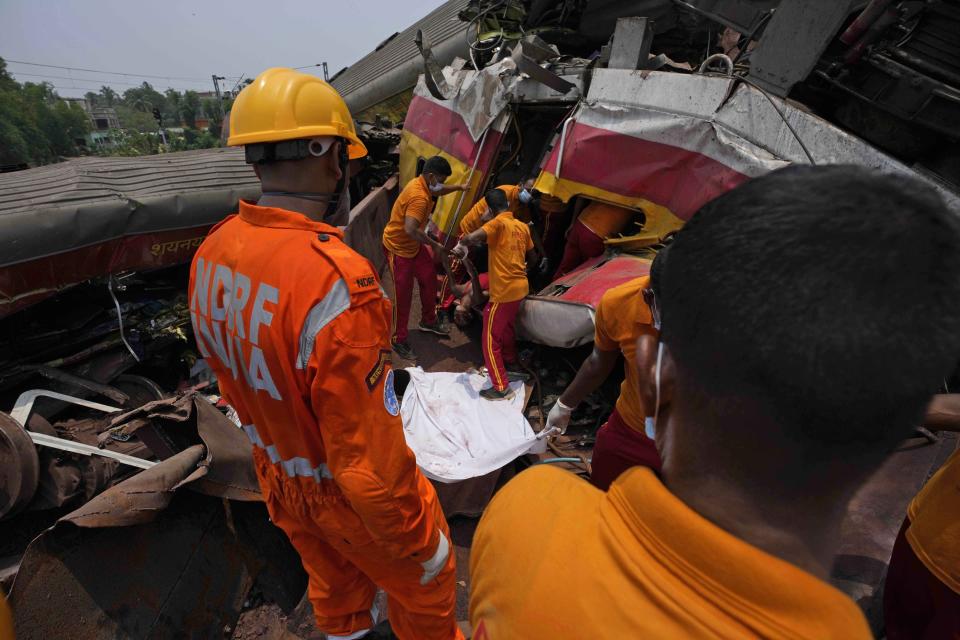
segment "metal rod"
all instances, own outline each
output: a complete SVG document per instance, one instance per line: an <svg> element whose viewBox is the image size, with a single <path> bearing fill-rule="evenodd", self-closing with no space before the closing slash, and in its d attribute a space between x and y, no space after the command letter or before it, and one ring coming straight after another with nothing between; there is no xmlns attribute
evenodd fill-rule
<svg viewBox="0 0 960 640"><path fill-rule="evenodd" d="M123 464L142 469L148 469L159 463L135 457L90 445L35 432L29 431L28 434L36 445L43 446L88 456L99 456L115 460Z"/></svg>

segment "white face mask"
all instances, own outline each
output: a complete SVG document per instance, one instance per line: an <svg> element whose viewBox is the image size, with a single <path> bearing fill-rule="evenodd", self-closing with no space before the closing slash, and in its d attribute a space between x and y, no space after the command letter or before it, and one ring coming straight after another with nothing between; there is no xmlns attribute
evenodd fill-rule
<svg viewBox="0 0 960 640"><path fill-rule="evenodd" d="M659 413L660 389L661 366L663 350L663 343L659 342L655 373L655 400L654 415L645 417L645 434L651 439L655 439L656 429L656 425Z"/></svg>
<svg viewBox="0 0 960 640"><path fill-rule="evenodd" d="M522 189L519 194L519 198L520 202L524 204L528 204L532 201L533 197L531 193L527 189Z"/></svg>
<svg viewBox="0 0 960 640"><path fill-rule="evenodd" d="M435 182L431 184L430 183L429 188L432 193L438 193L442 190L444 186L442 182Z"/></svg>

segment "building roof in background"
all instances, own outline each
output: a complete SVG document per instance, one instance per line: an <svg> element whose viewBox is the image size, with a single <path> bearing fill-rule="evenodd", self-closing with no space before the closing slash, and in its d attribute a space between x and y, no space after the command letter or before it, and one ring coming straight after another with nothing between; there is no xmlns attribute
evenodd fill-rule
<svg viewBox="0 0 960 640"><path fill-rule="evenodd" d="M352 92L399 67L405 62L420 55L414 41L415 34L420 28L433 46L452 37L465 38L464 32L467 25L457 19L457 14L467 6L468 0L449 0L426 16L403 31L395 34L376 49L352 65L337 73L331 80L331 84L345 98Z"/></svg>

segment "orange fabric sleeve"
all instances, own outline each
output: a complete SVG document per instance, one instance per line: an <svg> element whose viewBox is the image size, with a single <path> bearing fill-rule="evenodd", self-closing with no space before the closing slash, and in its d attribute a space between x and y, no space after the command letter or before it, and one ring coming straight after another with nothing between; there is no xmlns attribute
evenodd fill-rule
<svg viewBox="0 0 960 640"><path fill-rule="evenodd" d="M412 217L416 219L421 226L424 222L429 216L432 209L432 204L430 200L423 197L413 196L410 199L404 212L404 217Z"/></svg>
<svg viewBox="0 0 960 640"><path fill-rule="evenodd" d="M607 328L607 324L606 295L601 300L597 307L595 315L595 335L594 339L595 347L602 351L616 351L620 350L619 342L609 335Z"/></svg>
<svg viewBox="0 0 960 640"><path fill-rule="evenodd" d="M311 402L327 455L327 463L335 481L374 539L399 557L430 558L439 543L439 530L432 511L427 508L418 488L419 473L414 456L406 443L393 383L389 344L384 337L389 336L391 319L388 305L378 298L342 313L322 331L330 332L329 339L317 340L308 367Z"/></svg>

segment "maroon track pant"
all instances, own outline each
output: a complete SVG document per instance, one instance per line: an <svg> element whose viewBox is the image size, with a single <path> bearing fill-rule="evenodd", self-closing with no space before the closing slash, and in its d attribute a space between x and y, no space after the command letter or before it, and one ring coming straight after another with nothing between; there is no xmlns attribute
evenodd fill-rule
<svg viewBox="0 0 960 640"><path fill-rule="evenodd" d="M419 286L422 321L429 324L436 322L436 311L437 279L432 256L429 250L422 246L414 258L405 258L394 254L384 248L395 289L393 342L401 343L407 341L409 317L415 280Z"/></svg>
<svg viewBox="0 0 960 640"><path fill-rule="evenodd" d="M604 240L597 235L581 222L577 220L570 229L567 238L562 259L553 278L559 278L574 270L589 259L603 254L605 250Z"/></svg>
<svg viewBox="0 0 960 640"><path fill-rule="evenodd" d="M515 320L522 300L502 303L488 302L484 309L483 318L482 344L484 360L494 387L500 391L505 390L509 385L505 364L516 362L515 327Z"/></svg>
<svg viewBox="0 0 960 640"><path fill-rule="evenodd" d="M910 519L906 517L897 538L892 553L884 589L884 614L887 640L926 640L960 638L960 595L938 579L918 558L906 538L905 534L910 525Z"/></svg>
<svg viewBox="0 0 960 640"><path fill-rule="evenodd" d="M624 421L615 408L607 421L598 431L593 452L591 482L600 489L606 491L614 480L632 466L645 466L660 472L661 460L653 440L630 426Z"/></svg>

